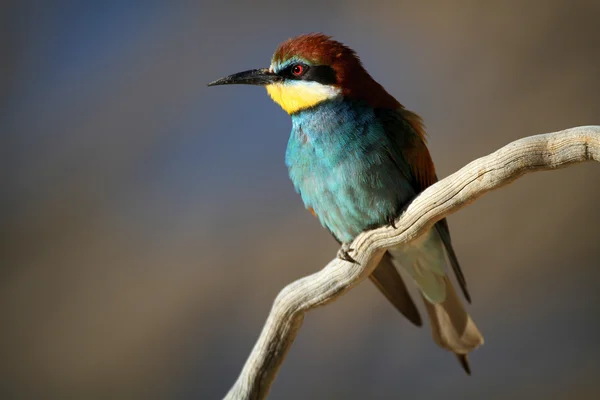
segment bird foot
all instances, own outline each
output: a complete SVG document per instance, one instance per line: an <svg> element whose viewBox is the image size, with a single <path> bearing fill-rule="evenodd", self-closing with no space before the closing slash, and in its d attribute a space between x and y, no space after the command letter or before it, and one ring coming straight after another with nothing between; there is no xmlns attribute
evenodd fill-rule
<svg viewBox="0 0 600 400"><path fill-rule="evenodd" d="M341 247L338 251L337 254L337 258L346 261L353 263L357 263L355 259L349 253L355 250L351 248L349 243L343 243Z"/></svg>
<svg viewBox="0 0 600 400"><path fill-rule="evenodd" d="M387 218L388 225L392 227L394 229L396 229L395 220L395 218L391 216Z"/></svg>

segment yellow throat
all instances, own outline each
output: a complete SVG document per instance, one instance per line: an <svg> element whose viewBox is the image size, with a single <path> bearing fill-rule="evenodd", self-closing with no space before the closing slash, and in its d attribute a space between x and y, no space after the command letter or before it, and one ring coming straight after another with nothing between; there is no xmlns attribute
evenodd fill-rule
<svg viewBox="0 0 600 400"><path fill-rule="evenodd" d="M267 91L270 97L285 110L288 114L292 114L300 110L314 106L326 100L336 97L340 93L340 89L332 86L324 85L316 82L304 81L294 81L296 82L277 83L266 86Z"/></svg>

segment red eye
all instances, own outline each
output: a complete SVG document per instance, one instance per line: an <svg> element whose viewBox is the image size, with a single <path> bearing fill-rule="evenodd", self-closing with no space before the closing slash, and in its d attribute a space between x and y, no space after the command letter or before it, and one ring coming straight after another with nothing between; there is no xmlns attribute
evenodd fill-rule
<svg viewBox="0 0 600 400"><path fill-rule="evenodd" d="M292 67L292 74L296 76L301 76L304 72L305 69L303 65L299 64L297 64Z"/></svg>

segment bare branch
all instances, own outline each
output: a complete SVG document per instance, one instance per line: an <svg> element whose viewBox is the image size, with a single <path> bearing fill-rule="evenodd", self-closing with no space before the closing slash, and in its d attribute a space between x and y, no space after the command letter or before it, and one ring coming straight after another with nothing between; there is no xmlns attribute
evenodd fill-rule
<svg viewBox="0 0 600 400"><path fill-rule="evenodd" d="M487 192L505 186L524 174L535 171L556 169L591 160L600 161L600 126L585 126L547 134L532 136L515 141L489 155L473 161L455 173L431 186L415 198L395 222L396 228L384 227L365 232L355 239L352 246L355 250L352 255L358 263L353 264L339 259L334 259L320 271L291 283L280 292L275 301L261 334L236 382L227 395L226 399L265 399L278 371L302 324L305 312L333 301L366 278L375 268L386 249L413 240L425 232L439 220L463 208Z"/></svg>

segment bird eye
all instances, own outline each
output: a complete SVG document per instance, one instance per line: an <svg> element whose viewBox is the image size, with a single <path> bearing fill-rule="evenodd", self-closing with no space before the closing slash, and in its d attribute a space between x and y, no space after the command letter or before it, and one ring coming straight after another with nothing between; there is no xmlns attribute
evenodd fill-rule
<svg viewBox="0 0 600 400"><path fill-rule="evenodd" d="M299 76L303 75L305 71L305 67L301 64L295 64L292 68L291 70L293 75L295 76Z"/></svg>

